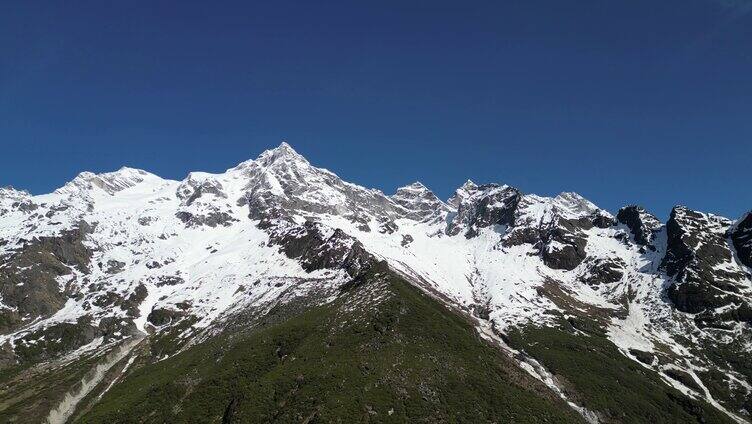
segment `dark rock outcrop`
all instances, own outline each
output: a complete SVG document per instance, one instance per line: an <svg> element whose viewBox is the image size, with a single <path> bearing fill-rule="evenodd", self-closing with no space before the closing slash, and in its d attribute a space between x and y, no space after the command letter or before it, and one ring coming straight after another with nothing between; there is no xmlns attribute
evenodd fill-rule
<svg viewBox="0 0 752 424"><path fill-rule="evenodd" d="M156 308L151 311L147 317L147 321L152 324L158 327L174 323L184 317L186 314L185 312L164 308Z"/></svg>
<svg viewBox="0 0 752 424"><path fill-rule="evenodd" d="M405 209L404 215L408 218L423 222L428 222L435 221L441 218L442 213L447 211L447 206L432 192L420 182L416 182L411 185L399 188L391 198L396 203Z"/></svg>
<svg viewBox="0 0 752 424"><path fill-rule="evenodd" d="M594 286L602 284L609 284L617 282L623 277L626 264L620 258L597 258L589 261L586 271L581 277L582 281L589 285Z"/></svg>
<svg viewBox="0 0 752 424"><path fill-rule="evenodd" d="M622 208L618 211L616 219L621 223L627 226L630 230L636 243L643 245L651 245L655 237L656 232L662 226L659 220L640 206L635 205L631 205Z"/></svg>
<svg viewBox="0 0 752 424"><path fill-rule="evenodd" d="M449 203L457 208L457 212L446 230L449 235L456 235L463 231L468 239L477 235L479 229L496 225L513 225L516 209L521 197L519 190L508 186L500 186L496 184L489 184L478 186L469 181L459 189Z"/></svg>
<svg viewBox="0 0 752 424"><path fill-rule="evenodd" d="M639 349L630 348L629 353L635 357L639 361L647 365L652 365L655 359L655 355L649 352L638 350Z"/></svg>
<svg viewBox="0 0 752 424"><path fill-rule="evenodd" d="M747 303L739 291L744 288L742 283L746 280L746 275L732 267L733 255L726 238L727 231L731 225L730 220L712 215L696 212L684 207L674 207L667 223L667 251L661 265L673 282L667 289L667 295L680 311L691 313L697 313L732 304Z"/></svg>
<svg viewBox="0 0 752 424"><path fill-rule="evenodd" d="M182 221L188 228L192 228L202 226L208 226L212 228L219 226L230 227L232 223L237 221L237 219L233 218L229 213L217 210L213 210L205 214L195 214L185 211L181 211L176 214L176 217Z"/></svg>
<svg viewBox="0 0 752 424"><path fill-rule="evenodd" d="M735 225L730 235L732 242L737 254L738 259L746 266L752 268L752 212L749 212Z"/></svg>
<svg viewBox="0 0 752 424"><path fill-rule="evenodd" d="M530 244L534 246L546 266L555 269L572 270L580 265L587 255L588 232L594 228L608 228L614 225L615 221L611 215L597 207L576 193L565 192L552 199L533 195L521 196L514 211L514 216L508 231L501 236L501 246L512 247L524 244Z"/></svg>
<svg viewBox="0 0 752 424"><path fill-rule="evenodd" d="M226 198L222 184L218 181L212 178L197 178L194 174L190 174L186 180L178 187L176 195L180 199L185 206L189 206L204 195L209 194L213 195L218 198Z"/></svg>
<svg viewBox="0 0 752 424"><path fill-rule="evenodd" d="M320 224L310 221L300 226L288 224L270 228L270 241L280 246L280 250L287 256L298 260L306 271L310 272L321 269L344 269L349 275L353 277L370 268L378 262L374 256L367 252L361 243L340 229L336 229L329 235L324 233Z"/></svg>
<svg viewBox="0 0 752 424"><path fill-rule="evenodd" d="M587 219L583 218L578 220L559 219L553 222L542 234L542 240L544 247L541 252L544 263L551 268L558 269L571 270L575 268L585 259L587 255L585 250L587 243L586 237L582 234L581 230L592 228L592 224Z"/></svg>
<svg viewBox="0 0 752 424"><path fill-rule="evenodd" d="M76 228L64 231L58 236L37 238L28 242L7 257L2 259L3 266L0 270L0 294L4 304L11 308L0 310L0 332L11 330L21 325L23 321L48 316L62 308L67 299L66 290L61 288L57 278L72 274L71 267L83 273L88 273L92 253L83 243L85 236L91 229L88 224L81 222Z"/></svg>
<svg viewBox="0 0 752 424"><path fill-rule="evenodd" d="M55 358L65 353L87 344L94 340L99 334L98 328L94 326L86 319L80 319L74 323L59 323L27 334L15 341L15 353L21 363L42 361Z"/></svg>

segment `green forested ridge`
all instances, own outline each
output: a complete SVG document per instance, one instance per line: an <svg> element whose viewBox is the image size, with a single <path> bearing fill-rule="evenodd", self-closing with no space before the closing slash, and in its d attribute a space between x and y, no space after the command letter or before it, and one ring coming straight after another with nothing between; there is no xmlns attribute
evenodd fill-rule
<svg viewBox="0 0 752 424"><path fill-rule="evenodd" d="M295 317L240 337L219 337L165 360L136 369L123 381L112 388L97 405L77 421L84 423L166 422L174 423L231 422L343 422L484 422L553 423L582 422L581 418L561 401L519 369L499 350L482 341L468 322L398 278L389 277L380 282L369 281L351 288L333 303L313 308Z"/></svg>
<svg viewBox="0 0 752 424"><path fill-rule="evenodd" d="M18 423L23 424L41 422L46 422L47 413L57 405L67 392L78 385L83 377L95 367L99 360L85 356L78 360L64 365L52 366L43 365L31 367L17 366L0 371L0 423Z"/></svg>
<svg viewBox="0 0 752 424"><path fill-rule="evenodd" d="M84 415L76 418L83 423L328 422L493 422L535 423L583 422L581 417L543 386L521 370L503 353L479 338L470 322L396 276L384 274L370 275L349 286L336 301L321 306L303 307L308 301L301 299L278 307L251 324L240 326L178 354L170 346L178 346L174 334L151 338L126 377L96 402L96 394L89 395ZM531 326L509 332L508 343L537 359L563 383L567 397L597 414L603 423L725 423L730 419L703 401L692 400L664 383L657 374L626 357L597 330L588 335L562 322L560 326L543 328ZM50 373L14 381L17 370L7 369L2 375L5 386L0 392L0 417L21 422L43 417L33 413L57 404L54 390L72 386L93 363L84 361ZM26 396L41 389L52 398L40 405L23 402ZM156 359L168 354L170 358L150 363L149 357Z"/></svg>

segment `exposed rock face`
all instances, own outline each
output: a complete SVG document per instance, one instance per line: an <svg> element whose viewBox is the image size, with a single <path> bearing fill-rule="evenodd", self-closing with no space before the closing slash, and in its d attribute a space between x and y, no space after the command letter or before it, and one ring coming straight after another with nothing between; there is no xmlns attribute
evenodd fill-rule
<svg viewBox="0 0 752 424"><path fill-rule="evenodd" d="M180 207L175 216L183 222L187 228L198 228L204 226L212 228L219 226L228 227L239 220L232 216L232 205L227 201L228 197L222 184L214 175L194 172L189 174L187 178L179 184L176 190L176 196L180 201ZM143 221L147 225L152 221Z"/></svg>
<svg viewBox="0 0 752 424"><path fill-rule="evenodd" d="M625 272L626 264L619 258L614 257L610 258L596 258L589 261L586 270L581 277L583 282L589 285L594 286L605 284L612 284L621 280Z"/></svg>
<svg viewBox="0 0 752 424"><path fill-rule="evenodd" d="M378 262L375 257L366 251L361 243L338 229L331 231L312 221L308 221L301 226L290 224L281 224L271 229L270 241L280 246L280 250L289 257L299 260L305 270L310 272L327 268L332 269L343 269L352 277L356 277L360 273L370 268Z"/></svg>
<svg viewBox="0 0 752 424"><path fill-rule="evenodd" d="M528 244L535 246L546 266L554 269L573 270L586 258L587 232L594 227L601 228L610 228L615 222L612 216L575 193L563 193L553 199L532 195L524 195L515 188L493 184L479 186L468 180L448 202L450 206L456 208L456 215L452 216L447 229L447 235L463 234L467 238L475 237L481 229L499 225L502 246L510 247Z"/></svg>
<svg viewBox="0 0 752 424"><path fill-rule="evenodd" d="M456 207L457 212L449 226L447 232L451 235L456 235L464 231L465 237L470 238L477 234L479 229L497 225L512 225L514 221L514 214L522 194L516 189L505 185L489 184L478 186L471 181L467 181L455 194L449 201L450 205Z"/></svg>
<svg viewBox="0 0 752 424"><path fill-rule="evenodd" d="M316 213L327 213L337 215L362 215L391 218L397 214L395 204L377 190L370 190L344 182L334 174L327 170L311 166L307 160L296 152L288 144L284 143L276 149L265 151L255 160L242 163L229 171L244 179L244 194L238 201L239 205L249 205L250 215L255 219L289 215L289 211Z"/></svg>
<svg viewBox="0 0 752 424"><path fill-rule="evenodd" d="M709 214L704 214L680 206L674 208L667 223L667 250L662 264L668 275L674 278L674 282L667 290L668 296L681 311L692 313L697 313L733 304L737 304L745 300L742 296L747 289L746 284L747 276L734 265L732 252L726 238L726 233L733 223L727 219Z"/></svg>
<svg viewBox="0 0 752 424"><path fill-rule="evenodd" d="M214 178L209 175L201 173L190 173L186 180L180 183L176 193L178 198L182 200L184 206L189 206L203 196L210 195L220 199L226 199L227 195L224 192L222 184ZM216 199L209 199L208 203Z"/></svg>
<svg viewBox="0 0 752 424"><path fill-rule="evenodd" d="M734 227L731 233L731 238L739 260L741 262L748 267L752 268L752 212L748 212Z"/></svg>
<svg viewBox="0 0 752 424"><path fill-rule="evenodd" d="M394 202L401 206L406 210L405 214L408 218L423 222L433 222L441 219L443 214L449 211L449 207L419 181L412 184L399 188L391 198Z"/></svg>
<svg viewBox="0 0 752 424"><path fill-rule="evenodd" d="M217 210L210 210L205 214L194 214L190 212L182 211L178 212L175 216L179 219L189 228L193 228L203 226L207 226L213 228L220 226L229 227L234 222L238 221L237 219L232 217L229 213Z"/></svg>
<svg viewBox="0 0 752 424"><path fill-rule="evenodd" d="M523 195L520 200L514 213L513 226L502 238L502 244L508 247L524 244L532 244L536 246L545 264L553 269L574 270L586 257L587 236L586 232L594 227L607 228L614 224L613 218L607 213L575 193L563 193L554 198L545 198L533 195Z"/></svg>
<svg viewBox="0 0 752 424"><path fill-rule="evenodd" d="M11 209L16 209L27 213L32 212L38 208L38 205L31 200L31 196L28 192L17 190L11 187L2 187L0 190L0 217L8 213Z"/></svg>
<svg viewBox="0 0 752 424"><path fill-rule="evenodd" d="M184 317L186 313L182 311L163 308L154 308L149 314L147 318L148 322L158 327L159 327L171 324L179 320Z"/></svg>
<svg viewBox="0 0 752 424"><path fill-rule="evenodd" d="M579 220L556 219L551 225L542 232L542 242L544 246L542 250L542 258L545 264L554 269L574 270L587 256L585 250L587 243L587 238L580 230L592 228L592 223L583 218Z"/></svg>
<svg viewBox="0 0 752 424"><path fill-rule="evenodd" d="M87 311L97 308L109 309L116 308L123 312L125 316L121 317L126 321L140 316L139 305L148 296L148 291L143 283L139 283L130 293L121 293L111 290L107 291L95 285L90 285L90 294L83 299L82 308Z"/></svg>
<svg viewBox="0 0 752 424"><path fill-rule="evenodd" d="M126 263L118 261L114 259L107 260L106 268L100 261L99 265L106 273L111 274L115 274L122 271Z"/></svg>
<svg viewBox="0 0 752 424"><path fill-rule="evenodd" d="M23 324L23 322L50 315L63 307L67 298L63 281L70 281L74 272L87 273L92 252L83 243L86 233L92 229L82 221L77 228L64 231L58 237L42 237L26 242L21 248L2 259L2 266L0 270L0 295L5 308L0 308L0 332L11 330Z"/></svg>
<svg viewBox="0 0 752 424"><path fill-rule="evenodd" d="M636 242L642 245L652 245L654 239L657 232L662 226L661 222L654 216L640 206L635 205L632 205L621 208L618 212L616 217L619 222L627 226L630 230Z"/></svg>

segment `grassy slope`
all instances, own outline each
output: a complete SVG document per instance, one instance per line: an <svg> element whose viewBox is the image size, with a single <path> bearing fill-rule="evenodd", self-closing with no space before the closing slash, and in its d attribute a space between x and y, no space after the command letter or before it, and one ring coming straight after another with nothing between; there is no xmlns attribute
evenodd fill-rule
<svg viewBox="0 0 752 424"><path fill-rule="evenodd" d="M572 397L587 408L601 413L605 422L634 423L731 423L730 418L704 402L692 400L665 384L656 373L622 355L612 343L603 337L554 328L537 328L532 326L510 334L510 341L514 347L522 349L540 361L566 385Z"/></svg>
<svg viewBox="0 0 752 424"><path fill-rule="evenodd" d="M93 423L160 422L180 423L229 422L472 422L561 423L582 421L577 415L510 362L508 358L478 338L473 328L463 319L401 280L390 276L384 284L373 281L353 288L333 303L311 309L281 323L277 323L238 338L219 337L165 360L133 370L129 376L115 386L78 422ZM389 297L374 307L369 307L383 294Z"/></svg>
<svg viewBox="0 0 752 424"><path fill-rule="evenodd" d="M0 371L0 423L22 423L43 422L50 410L56 406L66 393L78 384L81 380L98 362L95 358L86 357L61 367L32 366L11 368Z"/></svg>
<svg viewBox="0 0 752 424"><path fill-rule="evenodd" d="M752 358L746 346L748 339L744 337L740 337L727 344L704 343L701 349L695 349L696 355L703 355L711 360L714 364L718 364L720 368L711 368L704 372L697 373L713 396L731 410L738 410L743 409L752 412L752 395L748 394L743 386L737 385L730 379L725 369L731 369L741 374L748 381L752 380Z"/></svg>

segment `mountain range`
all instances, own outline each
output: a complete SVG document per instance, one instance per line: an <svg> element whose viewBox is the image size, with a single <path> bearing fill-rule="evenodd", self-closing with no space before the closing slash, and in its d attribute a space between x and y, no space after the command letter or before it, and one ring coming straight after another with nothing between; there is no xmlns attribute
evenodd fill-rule
<svg viewBox="0 0 752 424"><path fill-rule="evenodd" d="M639 205L626 205L614 215L573 192L543 198L506 185L466 182L445 202L417 181L390 195L347 182L328 170L315 167L285 143L220 174L193 172L181 181L166 180L143 170L124 168L107 174L83 173L50 194L34 195L11 188L0 189L0 420L13 423L248 422L588 422L592 423L689 422L751 422L752 404L752 212L734 220L676 205L665 223Z"/></svg>

